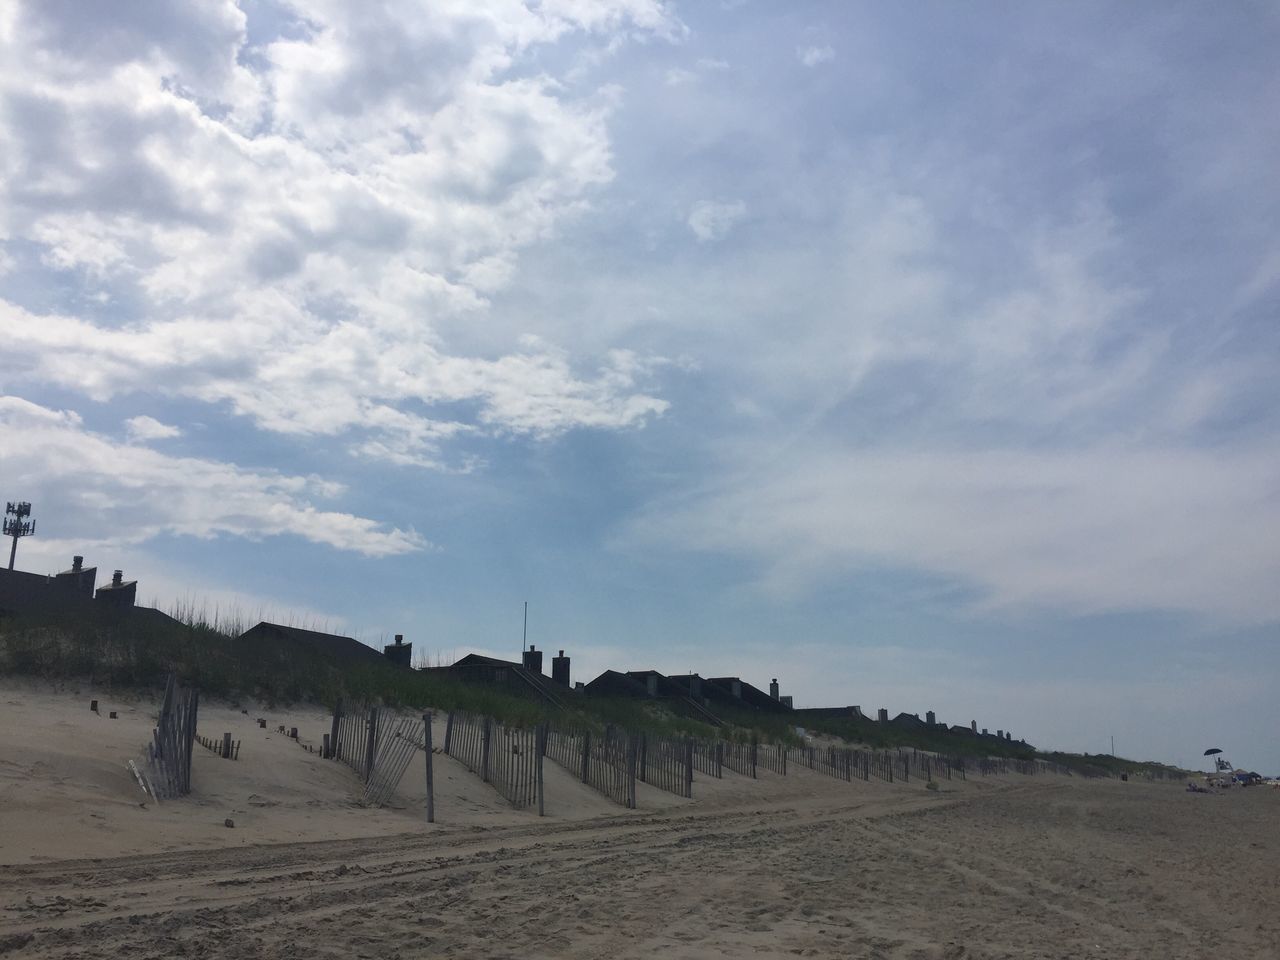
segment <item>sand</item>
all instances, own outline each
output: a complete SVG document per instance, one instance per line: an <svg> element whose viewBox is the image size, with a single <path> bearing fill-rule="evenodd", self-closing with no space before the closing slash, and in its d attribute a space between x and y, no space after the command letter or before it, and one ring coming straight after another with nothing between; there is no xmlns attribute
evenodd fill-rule
<svg viewBox="0 0 1280 960"><path fill-rule="evenodd" d="M320 710L267 713L245 704L201 706L214 734L229 730L244 742L237 762L198 754L193 798L147 807L123 766L149 732L148 703L129 704L86 689L57 692L8 684L0 695L0 956L63 957L712 957L1022 958L1280 957L1280 791L1256 787L1222 796L1187 794L1178 786L1013 776L947 784L934 793L920 784L842 783L802 769L785 776L697 778L692 802L643 788L638 811L623 811L548 763L548 817L511 810L492 790L445 757L436 758L438 823L425 824L414 769L391 810L360 809L355 775L274 732L280 722L317 736L326 719ZM88 696L100 698L103 718L87 712Z"/></svg>

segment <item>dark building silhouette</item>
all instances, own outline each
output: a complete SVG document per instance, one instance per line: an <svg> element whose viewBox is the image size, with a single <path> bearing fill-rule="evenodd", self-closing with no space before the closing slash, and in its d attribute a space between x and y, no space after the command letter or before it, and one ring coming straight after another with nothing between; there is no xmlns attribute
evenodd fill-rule
<svg viewBox="0 0 1280 960"><path fill-rule="evenodd" d="M385 664L386 658L376 650L350 637L336 635L263 621L246 631L239 639L259 646L278 647L286 656L289 649L298 648L315 652L346 665L364 664L368 665Z"/></svg>
<svg viewBox="0 0 1280 960"><path fill-rule="evenodd" d="M534 673L542 675L543 651L538 651L534 645L530 644L528 649L523 651L522 658L524 668Z"/></svg>
<svg viewBox="0 0 1280 960"><path fill-rule="evenodd" d="M556 707L563 707L571 693L537 670L528 669L524 663L503 660L478 654L468 654L449 666L428 668L422 672L445 676L466 683L496 687L512 694L542 700ZM538 666L541 666L539 650Z"/></svg>
<svg viewBox="0 0 1280 960"><path fill-rule="evenodd" d="M95 591L97 567L84 568L83 563L83 556L75 555L72 560L72 567L68 570L56 574L54 579L60 584L74 591L86 599L93 599Z"/></svg>
<svg viewBox="0 0 1280 960"><path fill-rule="evenodd" d="M882 723L888 723L889 720L887 708L879 708L877 714L877 722Z"/></svg>
<svg viewBox="0 0 1280 960"><path fill-rule="evenodd" d="M412 668L412 643L405 644L402 634L396 634L393 644L384 646L383 653L386 658L397 665L407 668Z"/></svg>
<svg viewBox="0 0 1280 960"><path fill-rule="evenodd" d="M97 589L96 598L99 602L107 603L119 608L134 606L136 599L137 581L124 581L122 570L114 570L111 583Z"/></svg>
<svg viewBox="0 0 1280 960"><path fill-rule="evenodd" d="M570 672L570 658L565 655L564 650L560 650L558 656L552 658L552 678L555 683L568 689L571 685Z"/></svg>

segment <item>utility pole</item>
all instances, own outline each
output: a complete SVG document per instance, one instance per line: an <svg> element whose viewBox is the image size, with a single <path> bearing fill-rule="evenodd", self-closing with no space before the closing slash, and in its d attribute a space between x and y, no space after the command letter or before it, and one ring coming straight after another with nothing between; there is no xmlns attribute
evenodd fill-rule
<svg viewBox="0 0 1280 960"><path fill-rule="evenodd" d="M1110 739L1111 743L1111 754L1114 759L1115 755L1114 735L1111 735Z"/></svg>
<svg viewBox="0 0 1280 960"><path fill-rule="evenodd" d="M26 519L31 515L31 503L23 502L7 502L3 527L3 535L12 537L12 544L8 567L9 571L14 569L18 539L35 533L35 521Z"/></svg>

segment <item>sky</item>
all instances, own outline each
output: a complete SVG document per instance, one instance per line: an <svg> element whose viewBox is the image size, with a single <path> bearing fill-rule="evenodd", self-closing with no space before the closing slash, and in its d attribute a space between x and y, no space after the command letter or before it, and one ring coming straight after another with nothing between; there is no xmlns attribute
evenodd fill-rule
<svg viewBox="0 0 1280 960"><path fill-rule="evenodd" d="M575 681L612 667L778 681L800 706L860 704L1004 730L1043 746L1195 765L1209 746L1251 769L1280 774L1280 60L1280 14L1267 4L664 2L660 0L241 0L139 0L130 4L0 0L0 499L31 500L38 533L19 544L18 568L53 573L76 555L137 580L142 603L322 627L378 645L400 632L433 664L473 651L518 657L527 600L529 642L571 655Z"/></svg>

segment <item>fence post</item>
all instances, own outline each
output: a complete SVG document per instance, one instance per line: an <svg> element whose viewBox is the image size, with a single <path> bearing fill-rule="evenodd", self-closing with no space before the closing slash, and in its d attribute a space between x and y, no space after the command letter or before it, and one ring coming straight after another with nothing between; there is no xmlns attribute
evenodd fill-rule
<svg viewBox="0 0 1280 960"><path fill-rule="evenodd" d="M754 732L750 745L750 755L751 774L752 778L757 778L757 755L758 745Z"/></svg>
<svg viewBox="0 0 1280 960"><path fill-rule="evenodd" d="M443 747L443 753L447 756L451 756L451 745L454 720L454 712L450 711L447 716Z"/></svg>
<svg viewBox="0 0 1280 960"><path fill-rule="evenodd" d="M547 733L547 721L536 726L536 744L535 769L538 816L544 816L544 779L543 766L546 749Z"/></svg>
<svg viewBox="0 0 1280 960"><path fill-rule="evenodd" d="M692 738L686 738L685 747L685 790L684 797L692 798L693 768L693 751L694 747Z"/></svg>
<svg viewBox="0 0 1280 960"><path fill-rule="evenodd" d="M644 742L636 734L628 732L627 737L626 792L628 809L636 809L637 805L636 787L639 741Z"/></svg>
<svg viewBox="0 0 1280 960"><path fill-rule="evenodd" d="M432 713L427 713L423 715L425 742L426 817L428 823L434 823L433 769L432 722Z"/></svg>
<svg viewBox="0 0 1280 960"><path fill-rule="evenodd" d="M716 766L716 777L722 779L723 763L723 742L718 739L715 745L714 758Z"/></svg>
<svg viewBox="0 0 1280 960"><path fill-rule="evenodd" d="M581 766L581 780L584 784L589 782L590 739L591 734L589 729L583 729L583 736Z"/></svg>
<svg viewBox="0 0 1280 960"><path fill-rule="evenodd" d="M787 747L783 744L778 747L780 758L782 775L787 775Z"/></svg>
<svg viewBox="0 0 1280 960"><path fill-rule="evenodd" d="M323 734L322 751L322 759L328 759L331 751L331 741L329 733Z"/></svg>
<svg viewBox="0 0 1280 960"><path fill-rule="evenodd" d="M340 719L342 715L342 701L340 697L335 706L328 743L325 752L326 757L331 759L340 756L339 741L339 733Z"/></svg>
<svg viewBox="0 0 1280 960"><path fill-rule="evenodd" d="M492 726L492 722L490 717L486 716L483 721L482 734L482 743L481 764L482 778L485 783L490 782L490 754Z"/></svg>
<svg viewBox="0 0 1280 960"><path fill-rule="evenodd" d="M231 736L230 732L224 732L222 743L221 756L225 759L231 759Z"/></svg>
<svg viewBox="0 0 1280 960"><path fill-rule="evenodd" d="M365 761L363 775L364 782L368 783L372 775L375 759L378 711L376 707L370 707L368 715L368 726L366 744Z"/></svg>

